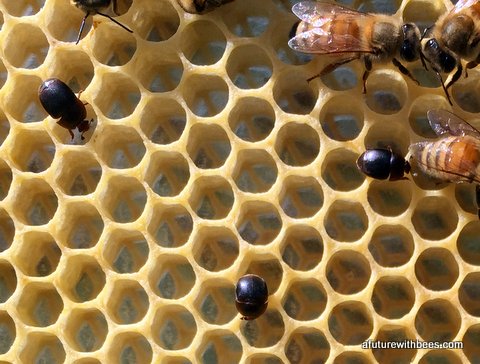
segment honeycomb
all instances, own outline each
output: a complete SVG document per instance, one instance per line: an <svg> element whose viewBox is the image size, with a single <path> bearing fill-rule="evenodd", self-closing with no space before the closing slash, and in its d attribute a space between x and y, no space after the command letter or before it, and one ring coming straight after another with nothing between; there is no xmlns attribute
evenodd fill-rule
<svg viewBox="0 0 480 364"><path fill-rule="evenodd" d="M427 109L444 107L473 122L480 109L479 70L474 69L452 87L454 107L450 107L434 75L422 69L420 62L408 65L422 86L403 77L393 65L375 65L367 83L367 95L362 94L363 64L355 61L311 82L305 81L334 59L295 53L287 47L288 33L296 19L290 10L294 0L237 0L204 15L186 14L175 0L119 0L120 21L134 31L133 35L99 15L89 18L80 44L74 45L83 14L66 0L0 0L0 363L162 363L166 364L391 363L463 363L480 361L480 229L472 185L436 184L421 174L396 182L373 181L359 173L354 162L366 148L390 146L405 154L410 143L435 136L426 119ZM88 103L88 117L95 120L84 141L74 139L43 110L36 95L40 83L51 76L62 79ZM426 27L453 5L447 0L357 0L341 2L360 10L392 14ZM270 292L268 312L255 321L242 321L234 306L234 283L245 273L255 273L266 279ZM419 350L362 349L361 343L367 340L464 341L463 349Z"/></svg>

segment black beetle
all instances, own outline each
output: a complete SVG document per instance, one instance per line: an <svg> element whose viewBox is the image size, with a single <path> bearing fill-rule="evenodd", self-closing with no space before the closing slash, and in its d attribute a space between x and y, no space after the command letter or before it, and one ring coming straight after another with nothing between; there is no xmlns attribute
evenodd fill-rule
<svg viewBox="0 0 480 364"><path fill-rule="evenodd" d="M117 0L71 0L72 4L85 12L85 15L82 21L78 36L76 42L78 44L85 25L86 18L91 14L97 14L104 17L108 18L116 24L131 33L134 32L107 14L101 13L100 10L107 8L113 3L113 10L116 15L117 13Z"/></svg>
<svg viewBox="0 0 480 364"><path fill-rule="evenodd" d="M357 159L357 167L366 175L373 178L383 180L387 179L391 181L405 179L404 175L409 173L411 168L409 162L402 156L393 152L390 148L386 149L379 148L377 149L368 149Z"/></svg>
<svg viewBox="0 0 480 364"><path fill-rule="evenodd" d="M81 138L84 139L83 134L89 130L89 126L91 121L85 120L86 116L86 110L85 105L64 82L55 78L51 78L44 81L41 85L38 92L41 104L50 116L56 119L61 118L57 123L68 130L73 140L74 136L72 130L76 128L82 133Z"/></svg>
<svg viewBox="0 0 480 364"><path fill-rule="evenodd" d="M236 286L236 309L243 315L242 319L247 320L253 320L259 317L265 312L268 305L268 292L267 285L264 279L254 274L247 274L240 278Z"/></svg>

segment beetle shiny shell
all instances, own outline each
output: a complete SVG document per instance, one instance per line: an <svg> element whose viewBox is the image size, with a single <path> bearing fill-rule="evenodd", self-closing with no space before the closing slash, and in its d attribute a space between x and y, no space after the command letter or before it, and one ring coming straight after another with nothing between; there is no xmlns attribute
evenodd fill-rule
<svg viewBox="0 0 480 364"><path fill-rule="evenodd" d="M242 319L247 320L253 320L259 317L265 312L268 305L268 290L267 285L264 279L254 274L247 274L240 278L236 286L236 309L243 315Z"/></svg>
<svg viewBox="0 0 480 364"><path fill-rule="evenodd" d="M394 152L390 149L385 149L380 148L376 149L368 149L358 158L357 163L358 168L366 175L373 178L383 180L387 179L392 181L404 179L404 174L410 173L410 165L408 161L406 161L404 157Z"/></svg>
<svg viewBox="0 0 480 364"><path fill-rule="evenodd" d="M83 103L65 83L60 80L55 78L51 78L44 81L41 85L38 92L41 104L49 115L56 119L61 118L57 123L68 130L72 138L74 137L72 130L76 128L82 133L82 139L84 139L83 135L89 128L90 121L86 120L86 109Z"/></svg>

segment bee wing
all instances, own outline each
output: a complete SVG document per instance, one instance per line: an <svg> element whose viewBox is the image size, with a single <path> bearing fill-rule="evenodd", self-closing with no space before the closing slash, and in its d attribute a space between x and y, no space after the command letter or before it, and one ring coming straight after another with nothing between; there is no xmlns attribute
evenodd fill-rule
<svg viewBox="0 0 480 364"><path fill-rule="evenodd" d="M430 110L427 113L427 117L432 128L438 136L442 136L446 134L454 136L462 136L469 135L480 139L480 132L466 121L454 114L446 110L440 109Z"/></svg>
<svg viewBox="0 0 480 364"><path fill-rule="evenodd" d="M291 10L303 21L313 26L313 28L299 34L290 39L288 43L291 48L295 50L307 53L332 54L333 53L354 53L358 52L367 53L373 53L373 48L371 43L364 37L360 34L356 35L345 33L338 33L330 31L331 22L340 15L342 20L347 23L360 24L363 22L368 22L372 19L372 15L355 11L338 5L319 2L307 1L296 3Z"/></svg>
<svg viewBox="0 0 480 364"><path fill-rule="evenodd" d="M459 0L451 11L452 13L456 13L460 12L463 8L467 8L479 3L479 0Z"/></svg>

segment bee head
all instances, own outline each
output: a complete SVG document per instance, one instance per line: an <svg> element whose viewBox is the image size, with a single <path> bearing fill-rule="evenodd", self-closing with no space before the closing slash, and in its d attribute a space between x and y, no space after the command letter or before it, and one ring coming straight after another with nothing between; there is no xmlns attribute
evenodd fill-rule
<svg viewBox="0 0 480 364"><path fill-rule="evenodd" d="M420 57L421 48L420 37L420 33L418 28L415 24L407 23L402 25L403 42L400 48L400 57L404 60L408 62L412 62L416 60Z"/></svg>
<svg viewBox="0 0 480 364"><path fill-rule="evenodd" d="M431 63L433 68L437 71L448 73L452 72L457 65L457 61L455 57L451 53L447 51L441 46L435 38L431 38L425 43L423 52L427 60Z"/></svg>

